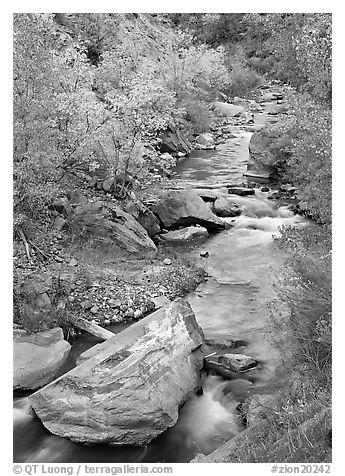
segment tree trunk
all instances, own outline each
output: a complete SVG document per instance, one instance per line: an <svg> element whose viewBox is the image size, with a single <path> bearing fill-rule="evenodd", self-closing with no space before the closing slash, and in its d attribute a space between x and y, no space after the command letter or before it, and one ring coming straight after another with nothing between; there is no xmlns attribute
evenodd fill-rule
<svg viewBox="0 0 345 476"><path fill-rule="evenodd" d="M74 316L69 316L69 321L72 325L85 331L103 340L106 340L112 337L114 337L115 334L97 325L82 318Z"/></svg>

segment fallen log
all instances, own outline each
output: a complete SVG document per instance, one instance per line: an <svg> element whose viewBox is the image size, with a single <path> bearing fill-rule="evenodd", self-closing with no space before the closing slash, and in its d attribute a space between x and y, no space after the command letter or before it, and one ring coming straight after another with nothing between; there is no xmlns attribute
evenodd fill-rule
<svg viewBox="0 0 345 476"><path fill-rule="evenodd" d="M103 340L106 340L110 338L114 337L115 334L99 326L98 325L79 317L73 316L69 316L69 321L73 326L83 330Z"/></svg>

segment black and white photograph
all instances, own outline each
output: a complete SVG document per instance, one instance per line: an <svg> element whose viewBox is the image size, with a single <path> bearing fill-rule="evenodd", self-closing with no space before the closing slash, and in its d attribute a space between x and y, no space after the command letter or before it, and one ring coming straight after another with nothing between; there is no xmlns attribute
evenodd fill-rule
<svg viewBox="0 0 345 476"><path fill-rule="evenodd" d="M332 26L333 14L319 11L265 12L264 3L244 13L154 12L144 3L136 8L150 13L119 13L120 5L96 5L79 14L76 1L66 13L40 12L28 2L23 11L11 12L12 45L11 100L13 104L13 213L13 264L11 273L13 304L13 428L13 460L8 474L70 474L179 473L179 463L193 463L183 470L199 474L201 464L218 463L220 474L241 474L238 463L250 466L250 474L301 473L332 473ZM281 3L275 8L288 11L289 4ZM3 361L4 368L10 365L10 352ZM59 10L58 2L44 7ZM267 472L258 473L263 462Z"/></svg>

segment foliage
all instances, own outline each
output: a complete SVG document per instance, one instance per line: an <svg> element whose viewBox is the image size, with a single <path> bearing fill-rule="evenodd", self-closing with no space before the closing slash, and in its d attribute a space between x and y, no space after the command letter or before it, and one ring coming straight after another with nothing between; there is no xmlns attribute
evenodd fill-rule
<svg viewBox="0 0 345 476"><path fill-rule="evenodd" d="M89 147L90 139L97 131L104 120L104 114L91 89L93 74L92 69L88 66L84 52L68 45L61 48L54 35L55 31L51 17L31 14L17 14L14 18L14 164L15 190L15 210L19 225L27 219L36 219L46 213L50 198L60 190L59 181L67 170L72 172L90 156Z"/></svg>
<svg viewBox="0 0 345 476"><path fill-rule="evenodd" d="M267 152L260 157L264 165L269 167L273 177L279 181L283 181L291 183L297 187L300 209L306 212L318 222L327 224L331 223L332 215L331 191L332 185L332 136L331 132L332 122L331 111L322 105L313 101L308 94L290 93L285 100L289 103L289 115L276 124L269 126L259 133L256 140L264 141L267 136Z"/></svg>
<svg viewBox="0 0 345 476"><path fill-rule="evenodd" d="M318 220L324 223L330 223L331 219L331 211L332 161L331 111L313 102L306 96L298 97L292 102L294 119L295 121L292 137L292 142L293 152L291 156L288 160L286 173L288 177L292 179L299 189L300 206L306 209Z"/></svg>
<svg viewBox="0 0 345 476"><path fill-rule="evenodd" d="M14 167L15 189L15 222L17 226L28 227L32 220L46 219L49 201L71 182L81 180L88 174L105 170L107 175L122 173L135 178L138 185L147 183L148 173L152 179L166 169L166 163L158 164L158 156L147 152L148 146L158 147L160 134L171 124L175 126L186 120L194 132L199 132L201 120L196 118L188 104L189 97L197 102L200 111L206 111L208 102L229 85L229 75L224 63L224 50L220 47L213 49L205 45L195 45L188 33L171 33L148 15L102 14L15 14L14 19ZM205 115L204 121L206 126L209 120Z"/></svg>
<svg viewBox="0 0 345 476"><path fill-rule="evenodd" d="M213 114L209 105L202 101L199 101L192 97L186 97L181 104L182 107L185 112L184 119L187 123L186 127L189 128L191 133L199 134L205 132L209 131L214 119L214 114Z"/></svg>
<svg viewBox="0 0 345 476"><path fill-rule="evenodd" d="M185 33L179 32L175 41L171 43L167 50L164 64L160 67L158 66L160 74L164 79L166 86L176 94L178 100L192 93L196 99L212 99L217 92L226 89L229 85L229 78L228 71L225 65L225 52L224 48L220 46L215 49L211 48L204 44L194 45L191 36Z"/></svg>
<svg viewBox="0 0 345 476"><path fill-rule="evenodd" d="M208 44L214 47L228 43L234 43L240 40L245 30L245 26L242 21L244 14L238 13L189 13L185 14L179 13L174 14L168 14L168 18L177 26L182 29L191 32L198 42Z"/></svg>
<svg viewBox="0 0 345 476"><path fill-rule="evenodd" d="M254 394L250 400L250 406L256 408L256 417L248 429L239 435L235 451L230 448L230 454L225 456L222 462L240 463L264 463L276 461L283 463L312 463L331 462L331 442L330 431L332 422L330 396L323 390L311 385L309 381L301 375L294 373L286 386L277 393L269 396Z"/></svg>
<svg viewBox="0 0 345 476"><path fill-rule="evenodd" d="M265 58L269 61L271 68L267 70L269 74L289 83L301 91L309 93L315 100L331 104L331 14L271 13L273 14L249 14L244 17L243 21L247 27L244 44L249 56L257 59L250 63L254 66L255 62L259 70L266 69Z"/></svg>
<svg viewBox="0 0 345 476"><path fill-rule="evenodd" d="M231 84L228 90L228 94L232 97L238 96L239 97L246 97L252 93L255 89L263 83L262 77L252 69L238 65L238 66L233 68L230 74L230 80Z"/></svg>

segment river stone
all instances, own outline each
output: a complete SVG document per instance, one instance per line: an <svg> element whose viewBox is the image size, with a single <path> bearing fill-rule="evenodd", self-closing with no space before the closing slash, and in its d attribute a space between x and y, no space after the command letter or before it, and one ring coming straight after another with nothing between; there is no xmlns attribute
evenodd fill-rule
<svg viewBox="0 0 345 476"><path fill-rule="evenodd" d="M173 243L183 243L195 240L198 240L206 238L209 236L208 232L206 228L200 227L191 226L175 230L170 231L162 235L161 236L162 240L166 242Z"/></svg>
<svg viewBox="0 0 345 476"><path fill-rule="evenodd" d="M100 251L110 259L113 257L118 257L120 251L130 254L152 255L156 250L156 246L148 235L147 231L135 220L133 216L114 205L100 201L78 206L70 219L73 227L81 228L86 239L94 251Z"/></svg>
<svg viewBox="0 0 345 476"><path fill-rule="evenodd" d="M228 199L224 197L220 197L215 200L213 209L216 215L222 217L232 217L237 216L241 214L241 210L239 206L235 203Z"/></svg>
<svg viewBox="0 0 345 476"><path fill-rule="evenodd" d="M223 349L231 348L235 348L239 346L239 341L231 337L225 336L215 336L211 337L211 336L205 338L205 343L209 346L213 347L217 347Z"/></svg>
<svg viewBox="0 0 345 476"><path fill-rule="evenodd" d="M203 362L203 355L200 349L203 342L203 333L188 302L178 298L167 309L163 308L144 318L115 336L87 351L82 363L44 388L29 397L31 406L46 428L53 434L69 438L74 441L86 443L111 443L117 445L146 445L154 438L177 422L179 406L200 386L200 372Z"/></svg>
<svg viewBox="0 0 345 476"><path fill-rule="evenodd" d="M245 108L243 106L232 104L220 102L214 102L213 105L216 112L223 116L228 117L235 117L239 116L245 112Z"/></svg>
<svg viewBox="0 0 345 476"><path fill-rule="evenodd" d="M220 229L225 229L225 223L213 213L198 195L189 190L169 191L152 209L166 228L171 228L183 225L194 225L199 224L209 230Z"/></svg>
<svg viewBox="0 0 345 476"><path fill-rule="evenodd" d="M243 354L224 354L218 358L218 362L227 367L231 370L236 371L242 371L250 369L257 366L258 362L251 357L247 356Z"/></svg>
<svg viewBox="0 0 345 476"><path fill-rule="evenodd" d="M251 381L251 377L242 372L237 371L232 369L227 365L225 365L217 361L217 357L211 355L205 358L204 367L209 371L215 372L218 375L227 380L237 379L239 378Z"/></svg>
<svg viewBox="0 0 345 476"><path fill-rule="evenodd" d="M47 330L30 334L23 330L19 329L14 330L13 359L13 389L32 390L42 387L55 379L59 370L68 357L71 347L69 343L63 339L63 333L61 327Z"/></svg>
<svg viewBox="0 0 345 476"><path fill-rule="evenodd" d="M203 133L196 137L196 139L195 140L198 147L199 145L203 146L207 149L214 149L215 147L215 141L214 136L210 133Z"/></svg>
<svg viewBox="0 0 345 476"><path fill-rule="evenodd" d="M255 190L251 188L236 186L228 186L228 192L229 194L233 194L241 196L253 195L255 194Z"/></svg>

